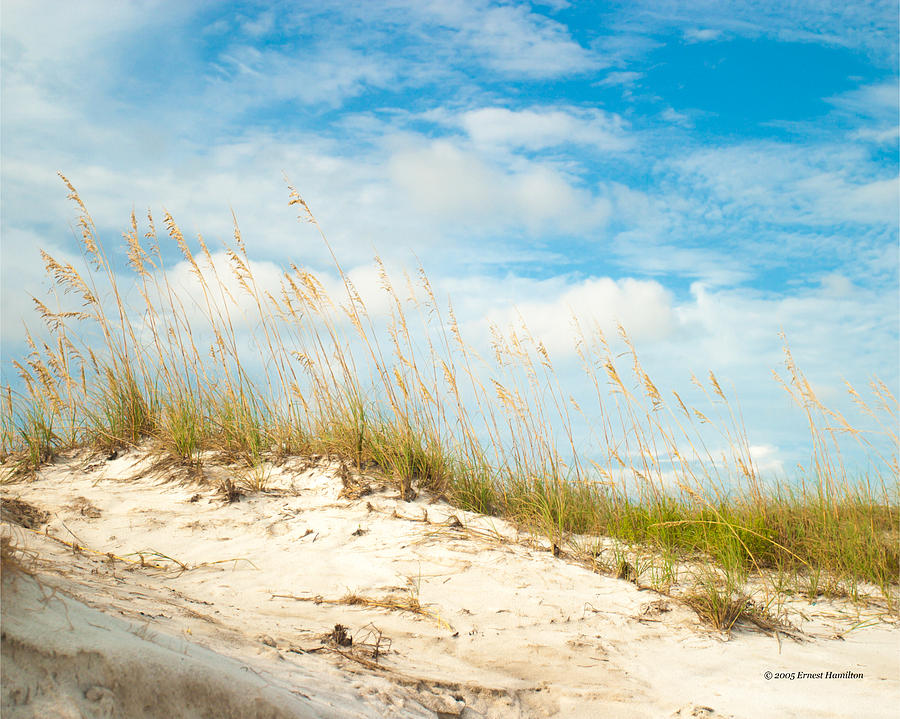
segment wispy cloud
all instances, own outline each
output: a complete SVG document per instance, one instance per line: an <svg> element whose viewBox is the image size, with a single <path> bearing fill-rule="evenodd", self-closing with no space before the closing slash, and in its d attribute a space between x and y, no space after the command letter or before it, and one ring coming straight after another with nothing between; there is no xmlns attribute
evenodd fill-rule
<svg viewBox="0 0 900 719"><path fill-rule="evenodd" d="M571 107L512 110L500 107L491 107L472 110L442 118L449 124L462 127L475 144L485 147L504 147L538 150L575 144L592 147L601 151L619 152L630 149L634 143L634 138L628 133L627 124L620 116L595 108L585 109Z"/></svg>
<svg viewBox="0 0 900 719"><path fill-rule="evenodd" d="M643 73L635 71L615 71L607 73L604 78L597 83L600 86L621 86L628 87L632 86L643 77Z"/></svg>
<svg viewBox="0 0 900 719"><path fill-rule="evenodd" d="M851 137L855 140L882 145L891 145L893 150L897 145L897 140L900 135L900 124L897 120L900 109L900 80L894 78L890 81L860 86L853 90L825 99L835 108L835 112L843 122L858 126ZM866 122L859 127L859 118L866 118Z"/></svg>
<svg viewBox="0 0 900 719"><path fill-rule="evenodd" d="M236 46L219 55L217 66L220 72L211 82L210 89L223 104L230 103L229 111L233 113L237 107L259 109L276 102L319 103L337 107L349 98L359 95L367 89L386 87L396 76L395 63L387 56L365 54L351 49L329 46L310 48L301 53L272 50L259 50L251 46Z"/></svg>
<svg viewBox="0 0 900 719"><path fill-rule="evenodd" d="M800 147L774 143L750 143L695 152L673 163L681 178L700 188L704 188L715 197L719 206L731 216L740 212L769 223L783 224L800 223L810 226L849 222L890 227L899 214L896 178L869 164L860 148L847 147L840 149L830 145Z"/></svg>
<svg viewBox="0 0 900 719"><path fill-rule="evenodd" d="M566 26L545 16L532 12L526 5L495 4L482 0L464 0L460 2L413 3L413 7L427 25L449 30L453 42L466 46L476 59L489 68L506 74L539 78L547 78L571 75L599 68L603 63L595 54L575 41Z"/></svg>
<svg viewBox="0 0 900 719"><path fill-rule="evenodd" d="M719 29L702 28L690 28L684 31L684 38L689 42L708 42L720 39L723 35L723 31Z"/></svg>
<svg viewBox="0 0 900 719"><path fill-rule="evenodd" d="M626 34L642 34L679 29L688 41L707 41L720 38L724 34L745 37L768 37L782 41L815 43L852 48L868 54L876 61L893 67L897 60L896 32L898 16L896 4L887 0L866 0L850 4L836 0L816 0L812 2L782 2L770 0L742 3L736 2L724 4L713 0L700 0L686 4L675 0L636 0L627 4L623 16L617 19L617 27Z"/></svg>

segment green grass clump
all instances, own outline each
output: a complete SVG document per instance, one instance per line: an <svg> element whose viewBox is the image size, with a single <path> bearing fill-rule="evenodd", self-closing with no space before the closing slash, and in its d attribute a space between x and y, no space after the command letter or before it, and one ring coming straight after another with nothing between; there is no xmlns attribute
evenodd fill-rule
<svg viewBox="0 0 900 719"><path fill-rule="evenodd" d="M445 492L451 480L452 472L449 459L440 442L425 435L406 424L394 424L384 423L374 431L371 446L372 459L375 463L398 481L402 492L407 493L411 491L413 482L417 481L420 487L439 493Z"/></svg>
<svg viewBox="0 0 900 719"><path fill-rule="evenodd" d="M52 460L60 444L60 440L53 430L53 416L47 414L43 408L36 404L27 408L21 421L19 428L23 449L16 458L17 469L24 470L34 470L43 464Z"/></svg>
<svg viewBox="0 0 900 719"><path fill-rule="evenodd" d="M750 597L742 591L741 583L728 574L723 579L712 571L702 576L696 584L694 590L685 597L686 602L704 622L720 630L729 631L739 619L743 617L749 608Z"/></svg>
<svg viewBox="0 0 900 719"><path fill-rule="evenodd" d="M189 465L195 465L199 463L205 435L207 420L202 411L202 405L198 399L192 396L183 394L161 402L159 439L165 451L180 462Z"/></svg>
<svg viewBox="0 0 900 719"><path fill-rule="evenodd" d="M214 422L218 428L218 437L221 451L231 458L237 458L252 466L259 464L263 455L269 448L265 422L262 411L247 397L226 396L217 406Z"/></svg>
<svg viewBox="0 0 900 719"><path fill-rule="evenodd" d="M153 395L143 390L130 372L118 373L112 368L106 366L103 370L105 382L98 390L98 401L89 416L90 433L95 443L105 450L109 450L139 445L145 437L153 436L158 419L158 410Z"/></svg>
<svg viewBox="0 0 900 719"><path fill-rule="evenodd" d="M454 472L448 495L450 500L456 505L463 509L487 515L500 515L503 506L502 494L491 474L478 467L464 467Z"/></svg>
<svg viewBox="0 0 900 719"><path fill-rule="evenodd" d="M574 328L573 341L589 390L576 397L566 394L547 348L523 325L491 329L491 356L485 360L466 341L450 303L439 302L421 267L401 293L376 257L379 279L388 310L375 316L335 258L342 296L332 297L316 274L292 263L275 287L261 287L237 226L234 245L213 256L200 236L193 250L170 215L165 214L161 234L149 212L143 233L134 214L123 236L131 274L127 293L119 288L124 276L107 258L89 213L74 188L64 179L76 208L86 266L81 270L43 254L46 271L62 298L75 299L72 308L35 304L50 337L44 342L29 339L30 355L16 366L25 389L15 396L8 387L0 413L1 459L18 472L36 470L62 448L88 444L107 449L150 443L178 464L197 465L206 450L245 465L248 473L239 489L261 489L267 483L263 462L295 454L330 455L361 469L377 468L409 498L417 486L443 495L459 507L506 518L545 536L560 550L578 535L609 536L666 560L655 572L659 585L674 582L677 562L702 558L726 577L699 583L698 611L719 626L731 626L748 576L761 576L784 591L856 593L862 584L873 584L892 602L898 580L898 403L885 384L875 379L865 395L849 385L847 390L869 427L864 431L821 402L785 347L783 386L804 416L811 438L810 460L799 482L768 485L758 474L739 414L711 371L706 381L691 379L709 403L690 407L676 391L665 395L645 371L624 328L613 341L597 329ZM854 441L868 454L871 469L862 477L851 476L842 463L841 442ZM159 247L166 241L178 248L192 285L176 286ZM724 442L726 450L714 459L705 443L711 427ZM289 204L319 228L304 200L291 188ZM586 446L576 437L600 438Z"/></svg>

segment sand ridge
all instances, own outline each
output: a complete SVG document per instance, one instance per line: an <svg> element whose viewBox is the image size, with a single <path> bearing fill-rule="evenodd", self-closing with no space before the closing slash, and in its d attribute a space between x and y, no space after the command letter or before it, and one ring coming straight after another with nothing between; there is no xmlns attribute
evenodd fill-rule
<svg viewBox="0 0 900 719"><path fill-rule="evenodd" d="M461 511L424 493L409 502L375 479L353 485L340 465L296 460L265 468L266 490L226 504L213 487L178 480L181 469L156 469L149 454L133 450L109 460L74 454L41 471L36 480L2 485L2 497L27 503L49 517L37 532L4 519L4 529L33 560L37 582L5 573L3 587L3 716L37 716L39 702L57 703L60 716L156 716L151 696L181 697L185 716L206 716L210 706L233 706L234 717L246 715L249 700L258 716L436 717L623 717L888 716L900 697L897 628L835 601L803 607L798 624L805 637L799 642L742 629L727 637L703 627L693 612L674 601L554 555L548 543L532 540L505 521ZM863 679L766 679L766 672L857 672ZM337 624L346 627L354 645L322 644ZM209 464L203 471L209 482L240 473L240 469ZM189 704L190 696L209 696L209 706ZM176 673L169 652L185 659ZM78 551L41 533L92 551ZM178 677L196 679L190 692ZM49 679L56 664L61 680Z"/></svg>

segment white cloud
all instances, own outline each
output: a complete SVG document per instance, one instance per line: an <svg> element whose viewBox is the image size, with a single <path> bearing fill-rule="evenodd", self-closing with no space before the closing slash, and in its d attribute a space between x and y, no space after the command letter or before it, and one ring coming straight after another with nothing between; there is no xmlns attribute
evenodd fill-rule
<svg viewBox="0 0 900 719"><path fill-rule="evenodd" d="M660 116L665 122L687 128L691 128L695 125L689 115L677 111L670 107L665 109Z"/></svg>
<svg viewBox="0 0 900 719"><path fill-rule="evenodd" d="M900 108L900 90L896 81L887 81L878 83L863 85L847 92L825 99L831 104L856 116L882 118L895 118Z"/></svg>
<svg viewBox="0 0 900 719"><path fill-rule="evenodd" d="M874 223L895 224L900 214L900 181L896 178L859 183L851 182L835 173L824 173L796 181L799 197L807 196L812 208L824 222L854 221L869 224Z"/></svg>
<svg viewBox="0 0 900 719"><path fill-rule="evenodd" d="M525 5L498 5L475 0L460 2L439 1L426 4L412 3L413 11L424 15L429 24L450 29L456 36L456 41L467 46L481 62L488 67L505 74L541 78L564 76L595 69L601 65L599 59L572 39L565 26L549 18L532 12Z"/></svg>
<svg viewBox="0 0 900 719"><path fill-rule="evenodd" d="M820 283L824 297L851 297L857 289L854 286L852 281L844 275L838 272L833 272L825 275L821 278Z"/></svg>
<svg viewBox="0 0 900 719"><path fill-rule="evenodd" d="M295 100L306 103L323 103L337 107L346 99L359 94L369 87L385 87L394 77L396 72L393 61L384 56L371 56L346 48L320 47L314 52L299 55L272 50L259 50L251 46L238 46L230 49L219 58L224 76L214 83L211 90L224 103L232 103L229 112L235 112L234 103L256 107L279 100Z"/></svg>
<svg viewBox="0 0 900 719"><path fill-rule="evenodd" d="M259 14L253 18L241 17L239 20L241 30L246 34L254 38L259 38L271 32L275 25L275 15L272 9Z"/></svg>
<svg viewBox="0 0 900 719"><path fill-rule="evenodd" d="M87 0L77 3L53 1L40 3L13 0L3 3L1 23L3 76L3 132L52 130L47 139L55 139L55 132L72 134L82 115L96 106L115 106L115 101L106 96L113 84L123 79L124 72L119 63L110 61L110 57L117 58L127 44L127 39L138 34L152 39L162 26L183 20L186 13L185 7L153 2L113 3Z"/></svg>
<svg viewBox="0 0 900 719"><path fill-rule="evenodd" d="M392 181L409 199L413 208L445 220L453 219L465 225L484 223L495 229L510 226L526 227L535 231L554 227L558 229L587 228L602 225L610 215L608 202L576 187L569 178L551 167L534 163L526 163L515 169L508 170L489 163L476 153L465 150L446 140L438 140L425 147L401 150L391 157L390 170Z"/></svg>
<svg viewBox="0 0 900 719"><path fill-rule="evenodd" d="M633 85L644 76L644 73L633 71L615 71L607 74L598 84L600 86L609 86L620 85L629 87Z"/></svg>
<svg viewBox="0 0 900 719"><path fill-rule="evenodd" d="M672 163L682 175L682 181L711 192L725 212L765 212L768 222L783 223L800 222L814 226L853 221L869 224L894 224L897 217L896 180L866 176L868 168L858 148L825 146L816 147L770 143L748 143L735 146L703 149Z"/></svg>
<svg viewBox="0 0 900 719"><path fill-rule="evenodd" d="M781 452L778 447L770 444L762 445L749 445L750 456L759 475L763 477L775 477L780 478L784 476L784 461L781 457Z"/></svg>
<svg viewBox="0 0 900 719"><path fill-rule="evenodd" d="M892 144L896 146L900 130L900 86L895 78L893 81L865 85L825 100L835 108L835 114L848 120L858 128L852 134L852 139L879 144Z"/></svg>
<svg viewBox="0 0 900 719"><path fill-rule="evenodd" d="M659 283L628 278L616 280L606 277L598 277L560 286L558 281L536 282L522 282L519 288L523 298L513 306L488 313L487 320L502 327L519 324L518 319L522 319L536 338L542 341L553 356L571 356L574 352L574 317L586 333L599 326L610 337L615 335L618 324L622 324L633 339L641 341L657 341L669 335L673 328L672 296Z"/></svg>
<svg viewBox="0 0 900 719"><path fill-rule="evenodd" d="M179 24L191 10L164 0L140 0L136 2L111 4L103 0L87 0L77 3L71 3L64 0L51 0L38 4L24 0L8 0L3 3L3 24L4 54L13 52L18 63L26 63L29 69L45 69L49 64L68 74L82 73L85 69L79 63L91 61L94 69L103 62L101 48L115 42L122 35L141 28L148 30L157 28L162 25ZM68 62L63 64L57 62L60 57L68 58Z"/></svg>
<svg viewBox="0 0 900 719"><path fill-rule="evenodd" d="M692 42L709 42L719 39L723 34L721 30L708 28L690 28L684 31L684 36L687 41Z"/></svg>
<svg viewBox="0 0 900 719"><path fill-rule="evenodd" d="M675 29L684 32L686 39L709 41L716 32L753 38L766 36L789 42L806 42L847 47L868 53L880 62L893 66L897 56L896 30L897 20L896 4L882 0L866 0L849 4L840 0L818 0L814 2L783 2L779 0L759 0L747 3L722 3L715 0L696 0L688 4L677 0L634 0L627 4L616 30L642 35Z"/></svg>
<svg viewBox="0 0 900 719"><path fill-rule="evenodd" d="M716 216L716 208L692 196L684 183L670 189L665 185L643 192L615 182L610 189L613 222L615 226L610 247L623 271L667 278L681 276L698 280L709 286L728 286L742 283L753 277L756 271L756 264L748 264L746 258L728 250L703 241L702 233L709 230L703 223L709 221L720 223L722 218Z"/></svg>
<svg viewBox="0 0 900 719"><path fill-rule="evenodd" d="M754 365L771 369L781 362L777 333L784 331L793 347L801 366L824 385L839 387L842 375L853 375L861 368L882 368L896 377L897 370L892 368L891 355L896 356L896 348L885 344L885 336L896 335L896 321L891 319L893 301L892 293L857 287L844 278L828 273L822 277L819 287L772 296L753 290L715 290L698 285L692 287L692 302L679 305L676 311L684 328L699 341L693 349L714 367L731 367L744 373ZM853 379L864 382L868 377L856 375Z"/></svg>
<svg viewBox="0 0 900 719"><path fill-rule="evenodd" d="M461 125L476 144L489 147L496 145L536 150L571 144L591 146L603 151L620 152L631 148L635 142L627 135L626 124L621 117L597 109L581 110L576 108L511 110L505 108L495 107L468 111L450 120Z"/></svg>
<svg viewBox="0 0 900 719"><path fill-rule="evenodd" d="M817 286L776 295L748 289L713 288L696 282L687 296L678 299L659 282L629 278L617 280L607 277L580 279L562 276L541 280L509 275L504 278L472 278L464 283L450 277L445 287L455 297L475 297L470 309L475 317L487 298L492 298L486 318L502 327L519 324L520 315L534 335L561 356L574 354L571 318L575 315L586 329L597 323L607 335L613 336L620 322L668 382L711 369L751 394L782 363L780 332L785 332L802 367L820 384L840 387L842 376L855 375L854 367L890 367L890 357L896 350L883 343L884 331L897 333L890 317L891 296L858 286L840 273L823 273ZM855 381L868 379L857 375Z"/></svg>
<svg viewBox="0 0 900 719"><path fill-rule="evenodd" d="M900 137L900 126L892 126L882 129L863 128L853 133L853 138L882 145L888 144L896 146Z"/></svg>
<svg viewBox="0 0 900 719"><path fill-rule="evenodd" d="M44 233L63 242L69 235L67 224L75 214L54 171L59 166L75 184L110 244L115 245L133 207L141 218L150 207L158 221L164 208L172 213L188 238L201 231L212 249L232 235L230 209L234 210L249 248L265 257L285 257L316 266L328 265L327 253L311 226L296 222L296 213L287 207L287 190L281 177L284 171L308 201L342 260L354 266L378 251L410 260L412 247L427 256L437 252L453 257L447 242L479 248L476 254L461 252L454 262L526 262L549 253L506 241L497 233L581 230L602 227L610 215L609 202L551 164L516 159L502 162L446 141L424 144L421 137L401 134L363 153L346 155L334 141L309 134L300 139L255 132L205 150L195 150L170 167L165 154L145 158L141 165L86 161L77 148L17 147L21 157L7 155L3 165L5 231L51 221ZM105 138L119 147L124 145L113 135ZM98 144L105 133L97 128Z"/></svg>
<svg viewBox="0 0 900 719"><path fill-rule="evenodd" d="M572 3L568 0L534 0L533 4L540 6L545 6L550 8L555 11L562 10L571 7Z"/></svg>

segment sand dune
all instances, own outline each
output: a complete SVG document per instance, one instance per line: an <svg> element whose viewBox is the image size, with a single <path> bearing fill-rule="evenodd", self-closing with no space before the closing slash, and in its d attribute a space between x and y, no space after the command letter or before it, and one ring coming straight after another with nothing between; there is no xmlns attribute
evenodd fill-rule
<svg viewBox="0 0 900 719"><path fill-rule="evenodd" d="M3 484L3 533L14 540L28 574L4 567L2 603L2 708L4 717L603 717L894 717L900 696L900 633L883 613L836 600L794 604L795 638L739 627L729 636L705 628L686 606L627 581L601 575L499 520L460 511L423 493L411 502L374 480L351 483L337 465L294 461L268 469L266 490L227 504L212 486L179 480L183 469L154 469L148 455L135 451L108 461L82 454L58 461L32 481ZM238 470L209 465L203 470L208 483L235 474ZM826 672L861 674L862 678L826 678ZM766 679L765 672L794 674L794 678Z"/></svg>

